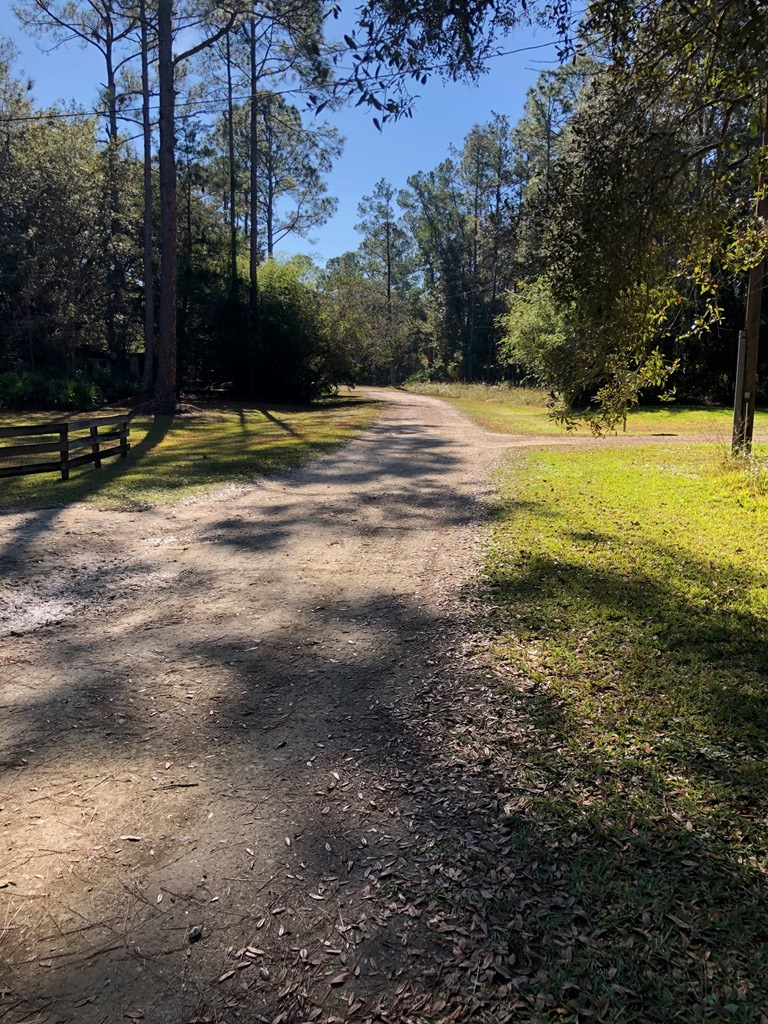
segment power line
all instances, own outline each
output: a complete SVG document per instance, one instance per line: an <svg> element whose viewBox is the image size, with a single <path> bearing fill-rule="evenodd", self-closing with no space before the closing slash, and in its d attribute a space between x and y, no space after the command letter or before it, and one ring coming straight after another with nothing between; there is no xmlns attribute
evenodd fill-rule
<svg viewBox="0 0 768 1024"><path fill-rule="evenodd" d="M93 109L91 110L63 111L54 110L26 115L19 115L10 117L0 116L0 124L28 123L61 119L80 119L90 117L109 117L108 109ZM551 47L558 45L557 39L545 43L526 46L504 51L499 51L488 55L488 60ZM223 101L215 100L191 100L176 103L175 110L194 108L215 110L222 106ZM123 107L116 112L120 120L133 120L129 115L141 115L143 107ZM307 92L302 86L271 91L278 95L292 95ZM243 103L250 102L253 98L253 93L234 97L235 102ZM149 106L152 112L159 112L159 104L153 104ZM443 69L439 66L431 70L432 74L438 73ZM350 71L356 70L350 67L340 66L341 70ZM342 82L337 84L344 85L350 82ZM354 52L350 48L346 52Z"/></svg>

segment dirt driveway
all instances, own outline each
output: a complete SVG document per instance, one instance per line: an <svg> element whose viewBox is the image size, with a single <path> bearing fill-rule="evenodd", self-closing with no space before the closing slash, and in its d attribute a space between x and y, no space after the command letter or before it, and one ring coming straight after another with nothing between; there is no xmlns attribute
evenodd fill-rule
<svg viewBox="0 0 768 1024"><path fill-rule="evenodd" d="M419 891L420 858L431 842L429 777L439 772L418 714L419 694L462 646L458 593L473 563L483 490L500 446L443 402L391 392L377 425L339 453L278 479L240 486L157 511L118 513L81 506L6 515L0 521L0 823L0 1020L53 1022L314 1020L418 1019L418 1010L446 1018L455 1007L442 980L444 940Z"/></svg>
<svg viewBox="0 0 768 1024"><path fill-rule="evenodd" d="M3 515L0 524L0 1021L87 1024L137 1020L169 1024L192 1022L477 1021L490 1005L498 1022L535 1003L537 959L497 908L502 904L562 898L532 865L510 862L505 846L515 779L487 744L485 725L504 714L466 623L471 609L462 590L476 566L485 493L493 464L504 449L526 441L486 433L439 400L389 391L376 425L340 452L283 477L230 488L157 511L118 513L83 506Z"/></svg>

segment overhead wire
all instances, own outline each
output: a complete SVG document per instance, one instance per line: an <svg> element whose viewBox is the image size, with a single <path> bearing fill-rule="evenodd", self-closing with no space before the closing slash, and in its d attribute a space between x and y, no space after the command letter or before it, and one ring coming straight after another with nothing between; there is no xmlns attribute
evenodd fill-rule
<svg viewBox="0 0 768 1024"><path fill-rule="evenodd" d="M82 109L65 111L52 109L26 115L0 116L0 124L40 122L59 119L70 119L74 120L92 117L109 117L109 109ZM220 109L222 101L213 99L207 100L202 99L177 102L174 107L177 111L190 108L196 108L202 112ZM488 60L551 47L559 45L556 39L547 42L488 54ZM118 119L132 121L131 115L141 116L143 110L142 106L120 107L117 112ZM306 87L297 87L270 90L276 94L285 96L306 93ZM236 103L246 103L252 100L254 94L250 93L233 97ZM152 112L159 113L159 103L149 105ZM338 65L341 70L351 71L355 68ZM442 69L438 66L429 73L437 74ZM350 47L346 52L354 52ZM350 84L343 82L336 84ZM333 51L341 53L345 51Z"/></svg>

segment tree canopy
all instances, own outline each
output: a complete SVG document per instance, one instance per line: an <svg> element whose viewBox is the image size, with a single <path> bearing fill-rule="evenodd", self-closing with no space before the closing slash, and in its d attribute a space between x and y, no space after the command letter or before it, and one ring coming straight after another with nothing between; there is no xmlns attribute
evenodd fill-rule
<svg viewBox="0 0 768 1024"><path fill-rule="evenodd" d="M698 5L595 0L580 19L567 0L551 4L490 0L406 4L400 0L366 0L344 41L326 40L339 5L303 0L280 5L200 0L97 0L17 0L21 26L52 43L94 46L104 60L103 123L71 110L37 111L6 47L0 54L0 114L8 129L3 153L4 253L0 268L0 340L3 369L17 373L108 370L114 379L142 372L160 410L173 408L180 386L231 378L245 394L269 390L269 380L315 380L319 392L333 384L325 371L266 373L266 354L281 333L275 306L262 305L261 288L289 279L299 321L315 323L317 346L283 346L286 360L324 358L344 378L400 380L407 376L536 382L550 389L564 419L586 405L595 421L616 422L635 401L676 390L689 398L724 400L733 388L735 352L749 286L754 336L766 250L763 126L768 65L765 6L745 0ZM509 46L508 33L523 21L543 24L559 39L562 66L541 73L517 125L498 112L400 185L381 180L359 206L360 247L313 272L258 270L289 234L307 239L336 209L324 181L343 144L332 124L308 115L350 99L370 106L377 125L413 112L411 91L430 76L475 78ZM135 121L143 122L143 154L128 141ZM319 312L305 317L307 288Z"/></svg>

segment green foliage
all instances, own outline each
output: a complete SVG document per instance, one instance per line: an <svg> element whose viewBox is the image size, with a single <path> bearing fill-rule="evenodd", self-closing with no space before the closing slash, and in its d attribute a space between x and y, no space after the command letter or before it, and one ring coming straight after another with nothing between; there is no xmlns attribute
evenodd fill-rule
<svg viewBox="0 0 768 1024"><path fill-rule="evenodd" d="M339 381L339 360L335 359L312 273L312 264L303 257L294 257L284 263L270 258L258 269L260 348L257 379L259 393L271 399L309 402L333 392Z"/></svg>
<svg viewBox="0 0 768 1024"><path fill-rule="evenodd" d="M422 361L429 375L438 378L459 376L466 380L496 378L498 333L495 322L504 307L503 292L513 285L517 268L515 256L515 226L518 198L516 167L519 162L508 118L496 113L488 123L474 126L467 135L461 151L452 150L449 157L431 171L414 174L397 200L405 212L404 222L416 241L425 294L425 322Z"/></svg>
<svg viewBox="0 0 768 1024"><path fill-rule="evenodd" d="M640 342L618 348L586 337L577 315L578 303L558 303L547 281L540 278L511 297L509 311L501 321L505 333L501 346L502 357L511 363L521 365L535 383L550 390L554 399L553 414L567 425L575 425L574 411L593 405L580 413L596 430L613 429L626 419L627 411L638 402L644 392L661 390L675 368L657 349L648 350L643 333ZM625 310L633 298L628 291L621 299ZM624 322L630 322L627 310ZM639 320L643 315L642 307L638 313Z"/></svg>
<svg viewBox="0 0 768 1024"><path fill-rule="evenodd" d="M308 238L316 228L327 222L336 210L336 200L327 194L327 186L324 179L341 153L343 141L336 129L326 123L315 120L308 126L304 124L299 108L289 103L277 92L261 90L257 94L258 121L257 150L258 165L256 214L258 235L264 242L267 256L273 256L281 241L291 236ZM250 178L250 104L236 104L233 113L235 157L236 221L240 238L244 233ZM208 146L199 153L203 158L202 170L209 193L225 196L224 207L229 205L230 178L227 117L222 117L207 135Z"/></svg>
<svg viewBox="0 0 768 1024"><path fill-rule="evenodd" d="M44 375L39 373L6 371L0 375L0 408L18 410L24 409L45 408L51 404L52 396L50 382Z"/></svg>
<svg viewBox="0 0 768 1024"><path fill-rule="evenodd" d="M80 375L58 379L50 378L39 372L20 372L8 371L0 375L0 409L17 410L41 409L84 410L94 409L104 402L104 395L99 384Z"/></svg>
<svg viewBox="0 0 768 1024"><path fill-rule="evenodd" d="M57 407L64 409L81 409L85 410L92 409L103 403L103 396L100 389L96 383L78 377L68 378L54 383L54 402Z"/></svg>
<svg viewBox="0 0 768 1024"><path fill-rule="evenodd" d="M579 390L570 391L570 365L573 356L568 350L573 347L574 328L569 316L568 308L557 302L546 279L540 278L531 283L520 286L519 290L508 297L508 312L499 319L499 325L504 331L499 348L501 358L507 363L520 366L536 385L564 392L566 401L569 405L582 395Z"/></svg>
<svg viewBox="0 0 768 1024"><path fill-rule="evenodd" d="M2 51L0 55L0 119L8 118L0 151L0 348L0 369L40 370L49 376L72 375L91 358L108 355L123 376L127 371L129 353L135 349L142 330L135 283L138 276L138 182L136 164L119 142L104 148L98 142L96 120L75 114L62 118L60 110L37 111L37 118L29 117L33 110ZM112 209L115 194L121 198L119 218Z"/></svg>
<svg viewBox="0 0 768 1024"><path fill-rule="evenodd" d="M445 399L489 431L522 435L563 435L562 418L555 417L551 396L543 389L503 385L448 383L440 383L412 380L407 383L408 390ZM628 437L686 435L708 438L725 446L730 438L732 425L732 407L691 407L672 400L656 406L645 405L634 408L621 426L622 433ZM759 431L768 431L768 411L757 410L754 427ZM575 427L590 420L588 416L574 417L571 423Z"/></svg>

